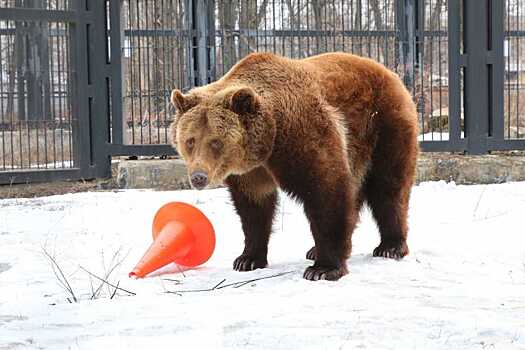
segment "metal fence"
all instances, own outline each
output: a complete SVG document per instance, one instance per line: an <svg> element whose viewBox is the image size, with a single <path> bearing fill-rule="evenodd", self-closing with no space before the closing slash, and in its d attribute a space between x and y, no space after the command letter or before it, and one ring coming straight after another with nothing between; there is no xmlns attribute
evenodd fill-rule
<svg viewBox="0 0 525 350"><path fill-rule="evenodd" d="M275 1L219 0L198 9L194 2L172 0L151 2L136 0L125 0L121 8L123 40L122 60L124 67L124 105L125 141L132 144L163 143L167 141L166 127L170 121L168 97L172 88L177 87L186 90L194 86L213 81L229 70L239 59L254 51L269 51L293 58L301 58L328 51L345 51L376 59L402 75L419 105L422 140L447 139L448 112L447 107L448 85L447 2L442 0L426 1L420 13L426 19L425 28L421 35L409 38L405 4L395 0L300 1ZM428 48L417 52L402 46L412 40L411 48ZM205 53L206 57L191 55L199 48ZM197 35L192 30L205 31L204 35Z"/></svg>
<svg viewBox="0 0 525 350"><path fill-rule="evenodd" d="M504 106L504 130L505 138L510 139L521 139L525 138L525 36L525 2L521 1L511 1L507 0L505 8L504 37L505 35L503 50L505 65Z"/></svg>
<svg viewBox="0 0 525 350"><path fill-rule="evenodd" d="M68 23L55 21L33 21L1 20L0 26L0 171L17 171L29 169L68 169L74 167L73 146L73 130L77 121L71 111L71 60ZM53 10L66 8L65 2L46 3L39 1L25 2L9 0L0 2L0 11L5 11L10 7L19 7L27 9L46 9Z"/></svg>
<svg viewBox="0 0 525 350"><path fill-rule="evenodd" d="M269 51L295 59L329 51L345 51L375 59L398 73L413 96L418 108L421 146L424 150L484 153L494 150L525 149L525 107L524 78L525 0L485 1L467 0L145 0L0 0L0 183L60 178L85 178L108 175L110 157L147 155L156 156L175 154L168 144L168 127L174 114L168 97L173 87L186 90L215 80L227 72L239 59L254 51Z"/></svg>

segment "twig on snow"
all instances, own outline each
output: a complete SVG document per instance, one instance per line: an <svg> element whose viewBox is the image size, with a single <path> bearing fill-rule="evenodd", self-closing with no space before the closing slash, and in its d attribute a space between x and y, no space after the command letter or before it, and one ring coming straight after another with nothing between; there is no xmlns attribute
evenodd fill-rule
<svg viewBox="0 0 525 350"><path fill-rule="evenodd" d="M174 282L177 284L180 284L181 282L181 281L177 279L164 278L160 280Z"/></svg>
<svg viewBox="0 0 525 350"><path fill-rule="evenodd" d="M128 293L131 295L136 295L136 293L130 291L120 287L109 282L85 269L85 268L79 265L80 270L81 269L93 277L106 284L114 288L116 288L116 290L120 290L124 292Z"/></svg>
<svg viewBox="0 0 525 350"><path fill-rule="evenodd" d="M129 252L121 259L115 262L115 261L120 254L122 250L122 245L113 255L110 264L109 270L106 270L104 262L103 251L102 254L104 269L105 271L103 280L108 280L110 276L114 271L115 269L121 265L126 258L128 256ZM96 299L100 293L105 283L103 281L97 288L94 293L92 293L91 299ZM111 294L111 291L108 285L108 294Z"/></svg>
<svg viewBox="0 0 525 350"><path fill-rule="evenodd" d="M218 289L227 288L225 287L233 286L234 288L238 288L245 285L250 283L253 282L266 279L278 277L294 272L295 271L286 271L288 272L284 272L273 275L247 280L232 283L225 285L220 286Z"/></svg>
<svg viewBox="0 0 525 350"><path fill-rule="evenodd" d="M225 278L213 287L211 288L198 289L188 290L166 291L166 293L181 295L184 293L207 292L211 291L225 288L233 286L234 288L238 288L247 284L257 281L272 278L279 277L290 273L294 271L288 271L268 276L246 280L231 283L223 285L226 280Z"/></svg>
<svg viewBox="0 0 525 350"><path fill-rule="evenodd" d="M477 211L482 198L485 192L487 187L485 186L484 185L483 189L480 194L477 201L476 205L474 209L473 215L473 219L477 218L476 217Z"/></svg>
<svg viewBox="0 0 525 350"><path fill-rule="evenodd" d="M113 292L110 297L110 300L113 299L116 294L117 291L120 283L120 279L117 283L115 288Z"/></svg>
<svg viewBox="0 0 525 350"><path fill-rule="evenodd" d="M78 300L68 280L65 276L65 275L53 256L42 246L42 250L46 257L50 260L53 272L59 283L71 296L74 302L78 302ZM71 301L68 297L67 299L71 304ZM58 274L57 272L58 269Z"/></svg>
<svg viewBox="0 0 525 350"><path fill-rule="evenodd" d="M226 279L224 279L221 281L212 288L212 290L217 289L220 285L226 281Z"/></svg>

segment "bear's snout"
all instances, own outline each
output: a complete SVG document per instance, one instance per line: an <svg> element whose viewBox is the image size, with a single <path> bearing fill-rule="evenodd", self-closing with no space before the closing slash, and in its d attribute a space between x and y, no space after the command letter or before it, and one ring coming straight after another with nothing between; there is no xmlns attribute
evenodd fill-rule
<svg viewBox="0 0 525 350"><path fill-rule="evenodd" d="M208 185L208 178L207 174L201 171L196 171L191 174L190 179L192 186L196 189L200 190L204 188Z"/></svg>

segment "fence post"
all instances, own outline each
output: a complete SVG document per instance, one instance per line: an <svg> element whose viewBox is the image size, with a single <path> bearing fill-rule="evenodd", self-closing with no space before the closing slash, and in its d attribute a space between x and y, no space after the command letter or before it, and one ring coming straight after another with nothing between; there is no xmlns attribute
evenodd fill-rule
<svg viewBox="0 0 525 350"><path fill-rule="evenodd" d="M414 86L415 64L417 60L415 49L416 45L416 25L415 10L416 12L415 0L396 0L396 18L399 35L399 62L403 70L403 80L406 87L411 91Z"/></svg>
<svg viewBox="0 0 525 350"><path fill-rule="evenodd" d="M488 152L487 143L489 120L490 112L488 75L489 77L488 58L488 2L476 0L464 0L464 9L463 13L464 17L464 49L466 56L466 65L464 81L465 91L464 100L465 122L465 135L467 139L467 152L470 154L483 154Z"/></svg>
<svg viewBox="0 0 525 350"><path fill-rule="evenodd" d="M505 137L504 135L505 115L504 108L505 74L505 58L504 50L505 36L504 32L505 4L503 1L491 1L490 16L490 36L489 47L491 58L491 69L490 86L492 99L491 118L491 122L489 130L489 136L498 141L503 141Z"/></svg>
<svg viewBox="0 0 525 350"><path fill-rule="evenodd" d="M110 75L107 64L109 56L107 52L108 48L108 39L106 15L106 3L101 1L87 0L88 8L86 15L91 15L91 20L88 26L88 53L87 51L89 64L88 75L88 90L91 96L89 98L88 109L90 124L89 132L91 140L92 154L92 159L91 161L95 177L100 178L106 178L111 176L111 158L109 154L110 128L110 113L109 106L110 90L109 92Z"/></svg>
<svg viewBox="0 0 525 350"><path fill-rule="evenodd" d="M108 64L110 68L110 89L108 99L112 99L111 104L111 114L109 109L107 113L111 115L111 140L113 144L121 145L128 142L128 135L125 131L127 127L125 115L127 113L123 93L125 88L124 71L124 66L122 58L122 48L124 48L124 30L121 18L122 0L109 1L109 21L110 25L109 30L109 34L111 46L107 49L111 50L107 53L109 60Z"/></svg>
<svg viewBox="0 0 525 350"><path fill-rule="evenodd" d="M207 29L206 33L207 43L207 47L208 65L207 69L208 73L208 83L216 80L216 56L215 33L215 0L206 1L207 5L207 18L206 16L207 24Z"/></svg>
<svg viewBox="0 0 525 350"><path fill-rule="evenodd" d="M191 7L191 23L193 48L192 53L193 70L194 70L193 80L194 86L201 86L210 82L212 78L212 65L210 36L213 35L214 25L214 17L213 13L215 6L215 1L197 0L189 0Z"/></svg>

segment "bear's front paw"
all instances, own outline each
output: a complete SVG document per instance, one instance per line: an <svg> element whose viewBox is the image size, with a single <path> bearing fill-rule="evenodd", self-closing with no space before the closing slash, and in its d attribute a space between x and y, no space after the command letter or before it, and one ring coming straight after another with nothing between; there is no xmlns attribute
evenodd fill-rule
<svg viewBox="0 0 525 350"><path fill-rule="evenodd" d="M306 253L306 257L308 260L312 260L315 261L316 259L316 247L314 246Z"/></svg>
<svg viewBox="0 0 525 350"><path fill-rule="evenodd" d="M380 257L396 259L400 259L407 255L409 251L408 247L406 242L382 242L379 246L374 249L373 254L374 257Z"/></svg>
<svg viewBox="0 0 525 350"><path fill-rule="evenodd" d="M347 269L343 266L338 268L331 267L315 266L310 266L304 271L303 278L313 281L322 280L326 280L335 281L348 273Z"/></svg>
<svg viewBox="0 0 525 350"><path fill-rule="evenodd" d="M239 271L251 271L260 268L265 268L267 265L267 260L262 258L257 258L247 255L243 254L236 258L233 264L233 266L234 270Z"/></svg>

